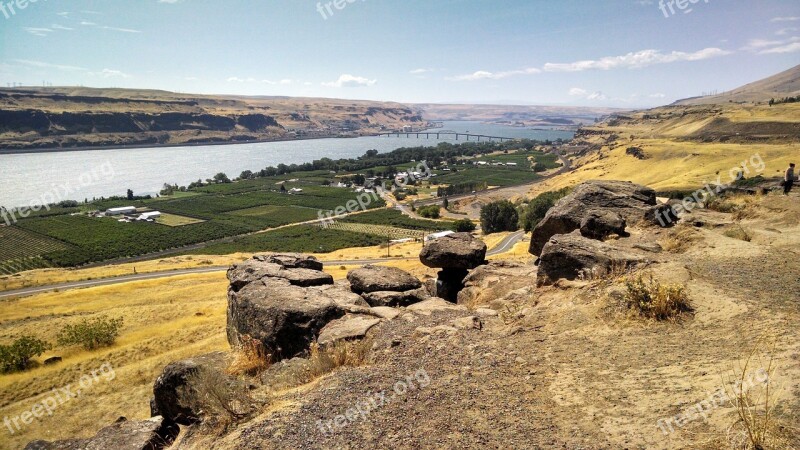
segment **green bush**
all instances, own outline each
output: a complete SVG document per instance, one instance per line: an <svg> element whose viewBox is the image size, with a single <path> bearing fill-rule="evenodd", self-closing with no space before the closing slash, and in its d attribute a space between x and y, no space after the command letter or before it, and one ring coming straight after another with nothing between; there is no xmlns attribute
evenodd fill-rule
<svg viewBox="0 0 800 450"><path fill-rule="evenodd" d="M534 198L526 207L522 208L521 215L521 225L526 232L530 232L544 217L547 213L555 204L561 198L569 194L571 188L564 188L557 191L551 191L543 193Z"/></svg>
<svg viewBox="0 0 800 450"><path fill-rule="evenodd" d="M503 200L490 203L481 208L481 226L484 234L488 234L506 231L516 231L519 227L519 218L517 210L511 202L507 200Z"/></svg>
<svg viewBox="0 0 800 450"><path fill-rule="evenodd" d="M417 213L421 216L425 218L432 219L438 219L440 216L440 206L436 205L432 205L418 208Z"/></svg>
<svg viewBox="0 0 800 450"><path fill-rule="evenodd" d="M0 373L10 373L25 370L29 365L31 358L42 354L50 348L49 344L39 339L26 335L17 339L10 345L0 345Z"/></svg>
<svg viewBox="0 0 800 450"><path fill-rule="evenodd" d="M80 345L88 350L92 350L113 345L118 335L123 322L122 318L113 319L103 316L93 319L85 319L74 325L66 325L57 336L58 344L63 346Z"/></svg>
<svg viewBox="0 0 800 450"><path fill-rule="evenodd" d="M471 232L476 229L476 225L469 219L460 219L452 223L452 230L456 232Z"/></svg>

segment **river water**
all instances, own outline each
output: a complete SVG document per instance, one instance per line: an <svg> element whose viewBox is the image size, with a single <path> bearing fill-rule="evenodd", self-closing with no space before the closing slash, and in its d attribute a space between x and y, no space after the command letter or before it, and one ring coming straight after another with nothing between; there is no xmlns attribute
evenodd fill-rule
<svg viewBox="0 0 800 450"><path fill-rule="evenodd" d="M137 195L154 194L161 190L164 183L184 185L196 180L209 178L220 171L233 178L245 170L259 170L268 166L308 162L325 157L333 159L359 157L372 148L384 153L400 147L434 146L441 142L455 142L455 139L412 137L369 137L346 139L327 139L241 144L180 147L136 148L0 155L0 206L9 207L51 203L67 199L81 201L103 196L124 196L129 188ZM526 138L542 140L571 139L573 132L550 130L538 130L472 122L444 122L443 130L516 138ZM458 142L465 142L462 136Z"/></svg>

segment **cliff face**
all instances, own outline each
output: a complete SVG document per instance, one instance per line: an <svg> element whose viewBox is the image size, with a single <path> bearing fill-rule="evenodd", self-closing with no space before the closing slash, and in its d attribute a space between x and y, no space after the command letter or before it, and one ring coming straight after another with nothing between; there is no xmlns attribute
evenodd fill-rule
<svg viewBox="0 0 800 450"><path fill-rule="evenodd" d="M321 99L299 99L271 97L240 97L192 96L156 91L44 88L40 89L0 89L0 148L13 150L127 145L170 144L174 145L217 142L237 142L291 139L299 137L325 137L369 135L385 129L396 129L406 125L422 128L425 122L416 112L402 105L390 103Z"/></svg>

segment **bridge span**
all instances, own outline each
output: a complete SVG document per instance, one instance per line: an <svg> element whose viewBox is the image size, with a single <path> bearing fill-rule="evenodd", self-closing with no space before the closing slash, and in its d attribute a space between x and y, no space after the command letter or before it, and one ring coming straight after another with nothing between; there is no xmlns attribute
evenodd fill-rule
<svg viewBox="0 0 800 450"><path fill-rule="evenodd" d="M378 134L379 137L407 137L416 136L418 139L421 135L429 139L433 136L437 139L441 139L442 136L455 136L456 141L463 137L467 141L473 139L479 142L483 139L485 141L498 141L500 142L516 140L518 138L513 138L460 132L445 130L440 131L435 131L408 132L398 131L389 132Z"/></svg>

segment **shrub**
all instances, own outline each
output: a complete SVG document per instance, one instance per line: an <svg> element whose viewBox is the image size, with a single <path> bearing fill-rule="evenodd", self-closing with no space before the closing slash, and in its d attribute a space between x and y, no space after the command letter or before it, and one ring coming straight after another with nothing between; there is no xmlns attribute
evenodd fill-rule
<svg viewBox="0 0 800 450"><path fill-rule="evenodd" d="M10 373L24 370L28 368L31 359L42 354L50 348L49 344L37 338L25 335L17 339L10 345L0 345L0 373Z"/></svg>
<svg viewBox="0 0 800 450"><path fill-rule="evenodd" d="M547 213L555 204L561 198L569 194L571 188L564 188L560 190L545 192L534 198L521 212L521 225L526 232L530 232L544 217Z"/></svg>
<svg viewBox="0 0 800 450"><path fill-rule="evenodd" d="M751 235L739 224L735 224L724 231L723 235L730 238L737 239L747 242L750 242L752 239Z"/></svg>
<svg viewBox="0 0 800 450"><path fill-rule="evenodd" d="M489 234L497 232L508 231L516 231L519 227L519 218L517 210L512 203L507 200L503 200L486 204L481 210L480 216L482 229L485 234Z"/></svg>
<svg viewBox="0 0 800 450"><path fill-rule="evenodd" d="M271 363L271 356L266 350L262 342L246 335L242 337L240 345L236 348L232 360L228 366L227 373L231 375L240 375L244 374L252 376L259 374L268 368Z"/></svg>
<svg viewBox="0 0 800 450"><path fill-rule="evenodd" d="M240 381L232 378L217 370L204 370L200 369L191 375L190 385L194 387L196 395L192 398L193 408L197 411L201 411L204 426L221 434L225 432L234 424L246 418L254 411L255 401L245 385Z"/></svg>
<svg viewBox="0 0 800 450"><path fill-rule="evenodd" d="M420 216L431 219L438 219L440 216L440 207L437 205L431 205L419 208L418 208L417 212Z"/></svg>
<svg viewBox="0 0 800 450"><path fill-rule="evenodd" d="M456 232L473 232L476 228L476 224L469 219L460 219L452 223L452 230Z"/></svg>
<svg viewBox="0 0 800 450"><path fill-rule="evenodd" d="M88 350L92 350L113 345L118 335L123 322L122 318L113 319L103 316L93 319L85 319L74 325L67 325L62 329L57 338L59 345L67 346L76 345L80 345Z"/></svg>
<svg viewBox="0 0 800 450"><path fill-rule="evenodd" d="M646 277L641 274L635 277L630 277L624 282L627 289L625 299L628 307L642 316L658 320L665 320L674 318L685 312L691 312L691 305L684 287L675 285L664 285L653 278L652 274Z"/></svg>

